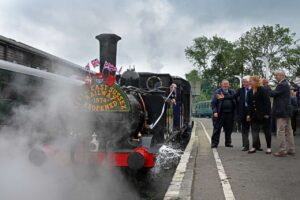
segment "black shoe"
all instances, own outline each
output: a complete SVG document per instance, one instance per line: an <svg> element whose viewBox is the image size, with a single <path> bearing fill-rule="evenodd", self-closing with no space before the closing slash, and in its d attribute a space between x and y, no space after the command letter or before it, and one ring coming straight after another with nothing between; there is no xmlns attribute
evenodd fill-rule
<svg viewBox="0 0 300 200"><path fill-rule="evenodd" d="M225 145L225 147L232 147L234 146L230 144L226 144L228 145Z"/></svg>
<svg viewBox="0 0 300 200"><path fill-rule="evenodd" d="M295 152L293 151L288 151L287 154L293 156L295 156Z"/></svg>
<svg viewBox="0 0 300 200"><path fill-rule="evenodd" d="M263 151L263 149L261 148L259 148L255 150L259 151Z"/></svg>
<svg viewBox="0 0 300 200"><path fill-rule="evenodd" d="M245 147L241 150L244 151L248 151L250 149L246 147Z"/></svg>
<svg viewBox="0 0 300 200"><path fill-rule="evenodd" d="M211 148L217 148L218 146L214 144L213 145L212 143Z"/></svg>

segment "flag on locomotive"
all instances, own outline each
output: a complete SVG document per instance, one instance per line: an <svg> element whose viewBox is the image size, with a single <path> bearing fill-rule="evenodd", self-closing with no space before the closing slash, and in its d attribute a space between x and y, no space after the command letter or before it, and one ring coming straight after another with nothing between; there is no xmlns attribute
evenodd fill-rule
<svg viewBox="0 0 300 200"><path fill-rule="evenodd" d="M100 69L96 72L94 80L93 79L90 73L91 70L89 62L85 67L85 68L89 73L86 77L85 81L87 85L91 86L92 85L92 81L95 81L100 84L101 83L104 81L107 85L111 86L115 83L116 79L116 77L117 67L110 63L106 61L104 63L103 70ZM91 63L94 69L95 69L98 67L100 67L100 62L98 58L91 60Z"/></svg>

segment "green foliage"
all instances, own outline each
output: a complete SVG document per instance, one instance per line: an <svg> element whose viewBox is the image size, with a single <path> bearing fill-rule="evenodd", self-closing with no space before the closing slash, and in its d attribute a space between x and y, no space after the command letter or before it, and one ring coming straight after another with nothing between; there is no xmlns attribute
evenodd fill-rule
<svg viewBox="0 0 300 200"><path fill-rule="evenodd" d="M211 87L210 89L219 87L220 82L224 79L228 79L232 82L234 82L234 76L242 73L243 68L241 64L245 55L244 50L240 48L236 48L236 44L230 42L225 39L220 37L215 36L210 39L203 37L198 38L194 39L194 45L186 48L185 52L187 57L192 61L199 71L197 74L201 74L200 78L208 82Z"/></svg>
<svg viewBox="0 0 300 200"><path fill-rule="evenodd" d="M194 65L197 66L200 71L205 70L207 69L208 65L208 60L210 56L211 53L210 42L211 44L210 39L206 38L208 37L202 36L204 37L201 37L194 39L194 43L193 46L189 47L186 48L185 52L188 59L193 62Z"/></svg>
<svg viewBox="0 0 300 200"><path fill-rule="evenodd" d="M257 59L263 57L267 59L271 72L280 69L294 69L295 67L291 65L287 60L290 60L290 57L295 44L294 38L296 34L290 32L289 28L280 27L278 24L274 26L276 27L270 26L255 27L243 34L237 43L238 46L245 51L247 55L244 60L250 72L257 75L265 76L264 70L262 67L264 64L261 60ZM266 78L271 78L270 76Z"/></svg>
<svg viewBox="0 0 300 200"><path fill-rule="evenodd" d="M286 59L287 60L283 61L283 66L290 72L291 76L292 79L294 79L297 75L299 78L300 74L300 46L296 46L295 48L291 49L289 49L287 56L286 54Z"/></svg>
<svg viewBox="0 0 300 200"><path fill-rule="evenodd" d="M296 71L295 76L300 77L300 67L298 67Z"/></svg>
<svg viewBox="0 0 300 200"><path fill-rule="evenodd" d="M187 74L185 74L186 79L190 81L191 82L196 81L194 82L199 81L201 80L199 76L198 75L198 71L195 69L192 70L192 71Z"/></svg>
<svg viewBox="0 0 300 200"><path fill-rule="evenodd" d="M291 33L289 28L282 27L278 24L274 26L268 26L254 27L242 35L237 41L233 42L227 41L226 39L216 36L209 38L204 36L193 39L193 45L186 48L185 51L186 57L193 63L196 68L186 76L189 80L194 78L197 76L202 80L201 95L201 100L206 100L213 90L218 87L222 79L228 79L230 82L233 88L237 88L239 84L238 80L233 76L238 75L244 75L253 74L269 78L272 78L272 72L278 69L282 69L287 71L289 76L293 78L300 75L300 46L296 44L299 40L295 40L295 33ZM265 64L269 64L270 74L266 73Z"/></svg>

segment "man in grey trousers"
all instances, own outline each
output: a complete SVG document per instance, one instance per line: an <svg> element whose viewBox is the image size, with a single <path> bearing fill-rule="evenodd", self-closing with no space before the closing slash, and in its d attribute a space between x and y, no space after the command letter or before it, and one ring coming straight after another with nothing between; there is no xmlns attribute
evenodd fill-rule
<svg viewBox="0 0 300 200"><path fill-rule="evenodd" d="M273 102L272 115L276 118L277 130L277 139L279 143L279 151L272 155L279 157L283 157L287 155L295 155L295 149L294 138L292 129L291 124L291 116L292 112L291 99L289 82L285 79L285 75L284 71L279 70L274 73L275 78L278 82L276 89L269 92L270 96L274 98ZM285 143L287 139L287 144Z"/></svg>

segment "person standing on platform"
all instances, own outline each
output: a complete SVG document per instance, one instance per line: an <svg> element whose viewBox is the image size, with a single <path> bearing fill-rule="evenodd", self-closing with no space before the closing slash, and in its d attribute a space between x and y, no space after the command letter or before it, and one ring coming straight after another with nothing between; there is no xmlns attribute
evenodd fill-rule
<svg viewBox="0 0 300 200"><path fill-rule="evenodd" d="M242 151L248 151L249 149L249 136L250 126L250 122L246 120L247 115L248 103L248 94L251 88L250 89L249 81L249 77L245 76L242 80L242 88L239 89L234 96L235 100L236 98L237 106L237 113L238 119L241 123L242 137L242 144L243 146Z"/></svg>
<svg viewBox="0 0 300 200"><path fill-rule="evenodd" d="M212 142L211 147L213 148L217 148L219 144L220 135L222 127L223 127L225 134L225 146L228 147L234 147L231 143L231 135L233 127L234 117L234 112L236 104L234 98L229 98L227 99L226 97L232 96L236 93L233 90L229 89L229 81L227 80L222 80L221 84L221 88L215 91L215 92L212 98L211 104L213 112L213 130L212 139L211 137ZM223 97L224 98L218 98L219 95Z"/></svg>
<svg viewBox="0 0 300 200"><path fill-rule="evenodd" d="M270 119L271 134L272 132L274 136L275 134L276 136L276 120L271 114ZM272 90L269 84L269 80L265 78L262 79L263 86L268 92L269 93L271 92L269 91L273 91ZM271 100L271 108L272 106L272 98Z"/></svg>
<svg viewBox="0 0 300 200"><path fill-rule="evenodd" d="M258 151L260 148L260 141L259 136L260 128L262 125L267 145L267 149L266 153L271 155L271 135L270 124L271 104L270 99L268 93L268 92L260 83L260 78L257 76L252 76L250 79L250 83L252 87L251 91L249 92L248 101L248 110L247 121L251 121L251 129L253 142L252 149L247 152L250 153L255 153L257 149Z"/></svg>
<svg viewBox="0 0 300 200"><path fill-rule="evenodd" d="M273 103L273 107L272 112L273 116L275 116L277 120L277 138L279 145L279 151L272 155L279 157L283 157L287 155L287 154L291 155L295 155L295 149L294 138L291 125L291 116L292 112L291 99L289 83L285 78L285 74L284 71L279 70L275 72L275 78L278 82L278 84L274 90L270 92L270 96L274 98ZM285 143L287 139L287 144Z"/></svg>

